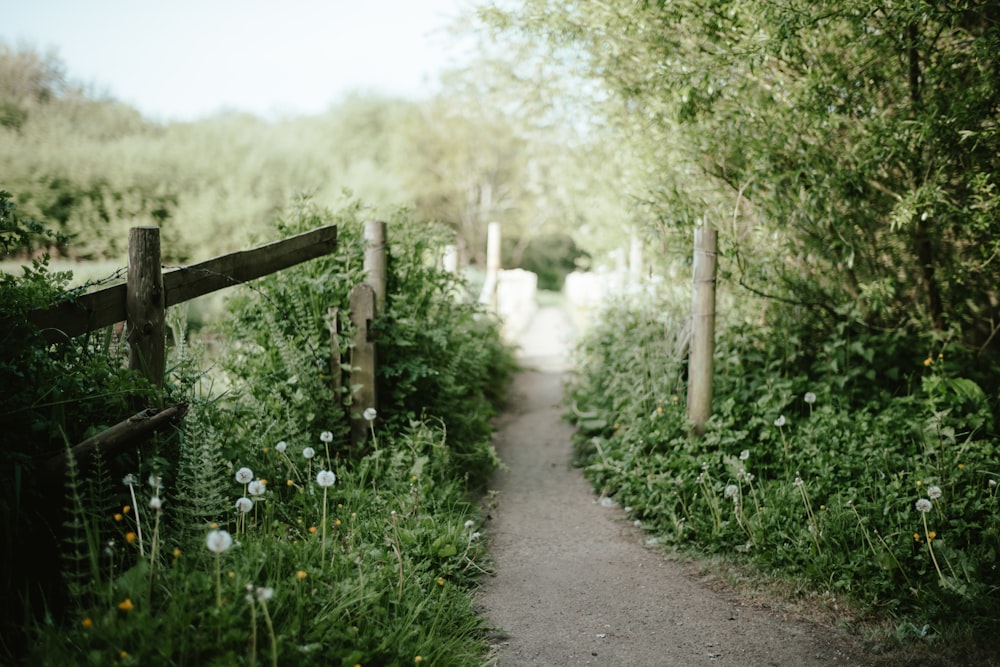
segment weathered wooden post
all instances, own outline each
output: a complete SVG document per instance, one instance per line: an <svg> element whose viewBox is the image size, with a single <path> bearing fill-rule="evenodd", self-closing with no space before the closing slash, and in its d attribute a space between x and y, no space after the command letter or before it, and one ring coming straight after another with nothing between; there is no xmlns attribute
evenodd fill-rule
<svg viewBox="0 0 1000 667"><path fill-rule="evenodd" d="M331 357L330 362L331 388L338 411L337 418L343 415L342 391L343 381L343 372L341 348L341 340L340 308L330 307L327 315L330 337L330 345Z"/></svg>
<svg viewBox="0 0 1000 667"><path fill-rule="evenodd" d="M706 227L697 227L694 233L693 288L687 407L688 417L692 424L695 435L701 435L712 411L712 386L713 370L717 231Z"/></svg>
<svg viewBox="0 0 1000 667"><path fill-rule="evenodd" d="M128 340L130 347L130 368L141 373L157 386L162 386L165 364L165 299L161 263L160 228L143 226L130 228L129 235L126 305Z"/></svg>
<svg viewBox="0 0 1000 667"><path fill-rule="evenodd" d="M481 296L480 302L487 305L495 312L498 306L497 295L501 262L501 251L502 237L500 223L493 222L488 224L487 233L486 277Z"/></svg>
<svg viewBox="0 0 1000 667"><path fill-rule="evenodd" d="M386 282L387 274L386 251L386 222L370 220L365 222L363 236L365 242L364 259L363 265L366 275L366 282L374 289L376 298L376 312L379 316L384 312L386 301Z"/></svg>
<svg viewBox="0 0 1000 667"><path fill-rule="evenodd" d="M442 262L443 270L451 274L458 274L458 249L456 244L449 244L444 247L442 257Z"/></svg>
<svg viewBox="0 0 1000 667"><path fill-rule="evenodd" d="M353 445L358 446L365 442L369 433L369 423L364 417L365 410L378 409L376 373L377 365L377 349L372 327L374 319L384 312L386 304L387 262L386 253L386 222L371 220L365 222L363 236L365 242L364 257L365 282L354 287L350 294L350 318L355 328L350 364L352 369L350 385L352 390L351 415L351 437Z"/></svg>
<svg viewBox="0 0 1000 667"><path fill-rule="evenodd" d="M356 446L364 443L368 436L369 423L364 417L365 410L378 408L376 384L377 351L371 327L376 314L376 295L372 286L366 283L361 283L353 288L349 296L350 302L350 318L355 328L350 363L352 369L350 386L353 392L351 406L351 443Z"/></svg>

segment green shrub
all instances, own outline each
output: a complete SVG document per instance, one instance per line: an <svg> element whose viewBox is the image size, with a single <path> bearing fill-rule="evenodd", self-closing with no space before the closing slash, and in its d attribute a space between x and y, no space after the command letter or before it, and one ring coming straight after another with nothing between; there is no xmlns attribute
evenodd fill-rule
<svg viewBox="0 0 1000 667"><path fill-rule="evenodd" d="M434 370L420 373L386 372L379 418L370 423L371 439L363 452L348 448L347 394L335 395L327 316L329 307L346 308L347 292L361 278L361 206L354 204L334 214L302 202L277 227L281 236L335 221L340 239L336 253L265 278L228 300L231 316L217 332L189 339L182 308L168 314L173 333L166 387L184 396L191 408L177 435L158 442L123 475L106 468L67 471L63 536L56 551L51 540L43 546L62 555L53 568L66 583L62 600L31 600L38 620L28 623L26 652L4 651L27 664L253 665L258 664L346 665L405 664L467 665L482 661L485 624L471 609L470 586L488 567L469 490L495 462L488 423L512 367L510 352L500 344L495 325L473 305L455 301L459 285L427 264L436 235L399 214L390 221L390 305L379 323L386 368ZM427 342L432 328L445 328L442 347Z"/></svg>
<svg viewBox="0 0 1000 667"><path fill-rule="evenodd" d="M801 345L780 332L742 326L723 328L717 336L714 413L702 438L692 437L685 413L682 359L678 353L679 317L662 324L672 304L640 303L614 305L579 345L579 372L572 386L580 461L598 490L614 496L662 542L738 559L788 578L809 580L814 588L849 599L875 619L892 619L899 628L924 627L923 636L965 637L998 630L1000 577L995 564L1000 547L999 444L993 428L993 406L976 381L955 374L963 366L944 353L928 355L933 338L918 342L885 334L822 342L817 355L804 354ZM889 363L878 354L887 348L896 362L889 382Z"/></svg>

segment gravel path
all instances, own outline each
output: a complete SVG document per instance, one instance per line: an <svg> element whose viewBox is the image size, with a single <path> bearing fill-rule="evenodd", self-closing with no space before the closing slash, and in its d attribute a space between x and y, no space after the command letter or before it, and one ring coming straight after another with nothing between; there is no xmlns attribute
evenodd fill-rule
<svg viewBox="0 0 1000 667"><path fill-rule="evenodd" d="M571 333L568 320L559 308L541 308L521 340L523 372L516 377L510 409L498 420L497 449L508 469L497 474L491 487L498 493L486 530L496 574L484 580L476 602L496 630L494 653L490 665L501 667L602 665L640 667L694 667L704 665L733 667L867 665L860 650L853 650L848 639L828 629L786 618L725 593L714 592L692 574L692 567L672 561L645 545L642 533L624 518L621 510L601 504L579 470L570 467L572 427L561 419L566 347Z"/></svg>

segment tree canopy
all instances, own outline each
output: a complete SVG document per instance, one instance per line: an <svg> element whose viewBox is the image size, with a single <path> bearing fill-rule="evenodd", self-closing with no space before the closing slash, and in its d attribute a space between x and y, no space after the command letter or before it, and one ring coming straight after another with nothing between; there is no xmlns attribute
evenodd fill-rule
<svg viewBox="0 0 1000 667"><path fill-rule="evenodd" d="M667 229L706 222L721 229L739 281L750 290L796 304L820 328L845 320L865 329L923 328L949 333L974 346L993 346L997 327L995 266L1000 228L996 193L1000 152L997 119L1000 108L1000 5L994 2L914 3L817 1L739 1L647 0L622 3L566 3L553 0L525 0L519 7L485 13L497 29L546 40L556 53L568 53L586 63L588 74L602 81L611 97L596 104L608 120L628 132L634 153L651 177L639 185L649 220Z"/></svg>

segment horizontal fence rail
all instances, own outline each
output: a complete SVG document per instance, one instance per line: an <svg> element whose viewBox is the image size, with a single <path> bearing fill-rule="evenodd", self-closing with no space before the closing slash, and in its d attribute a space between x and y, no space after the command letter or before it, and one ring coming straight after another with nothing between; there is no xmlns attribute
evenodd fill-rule
<svg viewBox="0 0 1000 667"><path fill-rule="evenodd" d="M265 276L306 261L332 253L337 247L337 225L329 225L251 249L236 252L210 259L200 263L167 271L162 273L165 307L169 307L224 288L240 284ZM126 320L128 284L119 284L86 294L45 309L36 310L29 314L29 321L40 329L48 343L58 343Z"/></svg>

